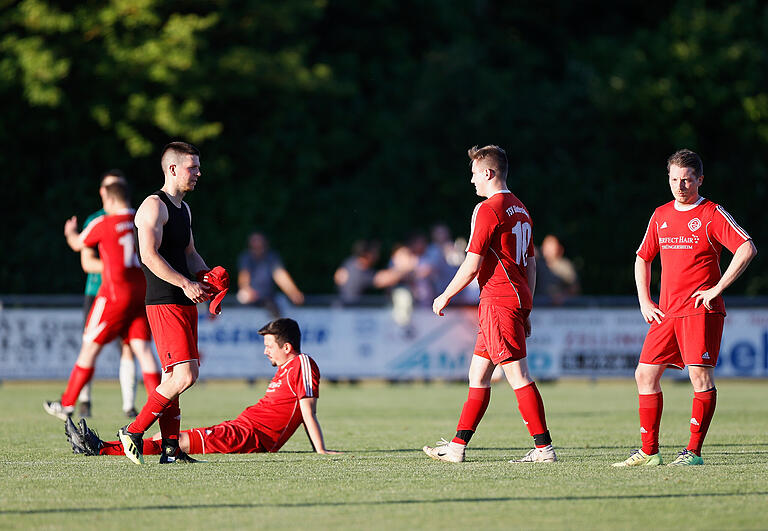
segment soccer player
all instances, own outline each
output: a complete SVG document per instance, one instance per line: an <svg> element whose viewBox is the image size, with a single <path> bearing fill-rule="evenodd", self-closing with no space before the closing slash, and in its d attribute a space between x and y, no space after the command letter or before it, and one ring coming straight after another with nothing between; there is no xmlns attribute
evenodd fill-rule
<svg viewBox="0 0 768 531"><path fill-rule="evenodd" d="M277 452L290 438L300 425L304 425L314 450L321 454L336 454L341 453L326 448L316 413L320 377L319 370L314 360L300 350L301 333L298 325L293 319L281 318L269 323L258 331L264 338L265 347L264 353L278 370L268 386L265 395L258 403L247 408L234 420L203 428L194 428L180 432L179 447L183 452L192 454ZM90 455L124 455L123 444L118 441L104 442L81 421L79 430L70 420L67 424L66 433L75 453ZM162 450L161 435L157 434L151 439L143 439L143 454L160 454Z"/></svg>
<svg viewBox="0 0 768 531"><path fill-rule="evenodd" d="M90 310L95 300L102 281L101 273L103 269L103 264L95 248L91 247L84 247L80 252L82 270L87 273L83 307L85 328ZM134 356L128 343L122 343L119 370L119 380L123 403L122 408L127 417L136 417L135 403L136 385ZM115 168L102 174L99 189L99 194L103 205L106 191L105 187L114 182L121 182L127 184L123 172ZM80 416L90 417L92 412L91 401L91 381L83 387L78 397ZM105 215L106 211L102 208L86 218L82 228L87 227L92 221Z"/></svg>
<svg viewBox="0 0 768 531"><path fill-rule="evenodd" d="M528 370L526 355L526 337L530 335L530 314L536 275L536 267L532 242L532 220L523 203L508 190L506 182L508 167L507 157L503 149L493 144L482 148L473 147L468 152L471 163L472 182L478 195L487 199L476 206L472 218L471 234L466 257L448 286L434 301L433 310L439 317L452 299L477 276L480 289L479 319L480 327L469 371L469 394L461 413L455 437L450 442L443 440L435 447L424 446L423 451L433 459L451 462L464 462L466 447L484 414L490 401L490 381L495 365L500 364L516 396L519 410L535 445L522 459L510 461L516 463L555 462L556 456L546 424L543 400Z"/></svg>
<svg viewBox="0 0 768 531"><path fill-rule="evenodd" d="M682 370L687 365L694 393L688 446L668 465L702 465L702 445L714 413L717 394L714 379L714 368L717 362L724 323L725 309L721 295L744 271L757 252L750 237L721 206L699 195L699 189L703 182L703 162L696 153L684 148L670 156L667 162L669 185L674 199L654 211L635 260L635 278L641 313L650 326L642 348L635 375L639 396L639 411L642 448L633 452L626 460L612 464L617 467L662 465L659 449L659 432L663 403L660 379L667 366ZM659 304L654 303L650 294L651 264L657 254L661 259L661 290ZM720 256L723 246L735 254L724 274L720 272Z"/></svg>
<svg viewBox="0 0 768 531"><path fill-rule="evenodd" d="M199 150L193 145L183 142L172 142L165 146L160 157L165 182L162 188L145 199L137 211L135 220L139 247L139 257L147 285L145 302L147 314L164 373L163 380L149 396L146 403L135 420L118 431L118 437L123 444L125 455L135 464L143 464L142 443L143 434L158 418L162 435L162 463L195 461L179 448L179 433L181 413L179 405L179 395L195 383L199 374L197 338L197 304L210 299L209 286L201 281L209 269L195 247L191 226L191 212L183 197L194 189L201 174L200 169Z"/></svg>
<svg viewBox="0 0 768 531"><path fill-rule="evenodd" d="M82 346L64 393L59 401L44 402L44 408L49 414L65 420L73 413L75 402L84 385L90 381L94 372L94 363L103 346L120 336L127 341L138 358L144 374L144 381L149 394L160 382L160 374L149 344L151 337L142 301L145 286L145 282L137 261L133 228L134 211L130 208L127 188L124 183L117 181L105 186L104 207L106 215L91 222L80 234L76 231L76 218L69 219L65 225L65 232L69 245L78 252L86 247L98 246L100 256L103 263L103 280L91 309L84 332Z"/></svg>

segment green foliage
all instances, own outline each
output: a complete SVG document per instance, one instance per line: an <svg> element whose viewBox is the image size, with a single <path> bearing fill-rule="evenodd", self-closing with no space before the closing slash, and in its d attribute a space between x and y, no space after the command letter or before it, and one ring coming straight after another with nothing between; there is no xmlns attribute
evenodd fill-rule
<svg viewBox="0 0 768 531"><path fill-rule="evenodd" d="M509 184L532 211L537 244L549 231L559 235L578 265L586 293L632 294L631 260L653 208L670 199L665 178L665 157L684 146L702 153L707 171L703 194L724 205L759 243L766 235L760 207L768 198L768 164L762 155L768 143L768 102L765 43L768 7L755 0L710 3L682 0L673 4L626 1L607 10L601 2L528 4L424 0L406 10L400 2L380 0L362 6L349 0L91 1L53 4L40 0L26 0L0 8L0 162L6 196L15 198L3 215L20 226L2 233L3 248L10 249L0 269L0 292L77 292L80 288L79 266L59 235L62 221L75 212L82 218L97 208L96 179L107 168L122 167L133 182L137 201L162 185L157 152L169 139L185 139L201 146L203 178L188 199L194 212L196 243L208 261L232 268L250 230L267 231L300 286L310 292L331 292L331 275L357 237L376 237L389 245L440 220L464 236L475 199L468 181L466 149L475 144L498 143L507 149L513 167ZM758 260L731 292L757 294L768 285L768 267ZM47 274L53 256L62 274Z"/></svg>

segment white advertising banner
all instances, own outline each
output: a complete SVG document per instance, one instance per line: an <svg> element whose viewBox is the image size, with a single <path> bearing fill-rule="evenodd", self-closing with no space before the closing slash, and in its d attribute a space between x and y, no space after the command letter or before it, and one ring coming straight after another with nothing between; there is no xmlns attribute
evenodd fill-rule
<svg viewBox="0 0 768 531"><path fill-rule="evenodd" d="M297 308L290 313L303 329L302 350L315 358L326 378L465 379L477 332L476 309L449 308L445 317L439 318L426 310L416 310L409 327L397 326L387 308ZM647 328L638 310L633 308L569 309L539 308L532 313L533 334L528 342L529 365L537 378L586 377L632 377ZM80 309L8 309L0 311L0 380L21 379L67 379L76 358L81 340L82 315ZM263 355L263 342L257 331L270 319L266 311L249 308L227 308L217 319L210 319L205 307L200 306L199 345L202 361L201 378L247 378L272 377L274 370ZM727 318L717 372L719 377L768 377L768 309L731 309ZM118 370L119 349L113 344L105 348L97 363L96 378L115 378Z"/></svg>

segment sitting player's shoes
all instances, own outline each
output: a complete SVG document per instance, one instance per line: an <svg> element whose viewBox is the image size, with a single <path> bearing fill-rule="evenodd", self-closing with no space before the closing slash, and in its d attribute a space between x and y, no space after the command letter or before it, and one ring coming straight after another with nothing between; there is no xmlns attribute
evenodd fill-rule
<svg viewBox="0 0 768 531"><path fill-rule="evenodd" d="M92 430L88 427L85 419L81 418L79 422L79 433L86 456L93 456L100 455L100 451L104 444L96 432Z"/></svg>
<svg viewBox="0 0 768 531"><path fill-rule="evenodd" d="M128 410L124 411L125 416L132 419L137 417L138 416L138 412L135 408L135 407Z"/></svg>
<svg viewBox="0 0 768 531"><path fill-rule="evenodd" d="M178 439L162 439L162 446L161 455L159 463L163 464L180 463L184 464L197 463L199 461L191 457L180 449L179 446Z"/></svg>
<svg viewBox="0 0 768 531"><path fill-rule="evenodd" d="M613 467L623 467L646 466L658 466L662 464L660 453L648 454L639 449L633 451L629 457L626 460L612 464Z"/></svg>
<svg viewBox="0 0 768 531"><path fill-rule="evenodd" d="M84 401L79 404L79 408L78 413L80 417L86 418L90 418L92 416L91 401Z"/></svg>
<svg viewBox="0 0 768 531"><path fill-rule="evenodd" d="M47 413L60 419L66 421L67 418L71 417L74 411L74 407L70 406L62 406L61 402L57 400L58 401L45 401L43 404L44 409Z"/></svg>
<svg viewBox="0 0 768 531"><path fill-rule="evenodd" d="M557 458L554 449L551 444L540 448L534 448L531 450L524 456L520 459L516 460L510 460L509 463L549 463L557 461Z"/></svg>
<svg viewBox="0 0 768 531"><path fill-rule="evenodd" d="M687 449L685 449L680 452L674 461L670 462L667 466L684 466L699 465L703 465L703 459Z"/></svg>
<svg viewBox="0 0 768 531"><path fill-rule="evenodd" d="M65 432L68 441L72 447L73 453L78 454L85 454L87 453L80 433L70 417L67 417L65 421Z"/></svg>
<svg viewBox="0 0 768 531"><path fill-rule="evenodd" d="M127 430L128 426L127 425L119 429L117 435L123 446L124 453L130 460L136 464L143 464L143 433L132 433Z"/></svg>
<svg viewBox="0 0 768 531"><path fill-rule="evenodd" d="M456 463L465 461L465 453L466 445L446 441L445 439L440 439L435 447L425 446L423 447L423 451L431 458L437 460Z"/></svg>

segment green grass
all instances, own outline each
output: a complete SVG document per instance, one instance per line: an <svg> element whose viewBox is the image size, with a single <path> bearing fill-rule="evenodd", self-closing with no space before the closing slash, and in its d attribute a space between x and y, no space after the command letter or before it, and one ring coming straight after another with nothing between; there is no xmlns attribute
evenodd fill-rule
<svg viewBox="0 0 768 531"><path fill-rule="evenodd" d="M322 385L318 413L329 447L347 452L336 457L313 454L301 429L279 454L207 455L208 463L189 466L159 466L152 455L142 468L121 457L86 457L71 454L60 422L42 412L41 401L59 396L63 383L6 383L0 387L0 528L134 528L215 529L248 528L482 529L487 528L566 529L759 529L768 527L768 385L763 381L720 381L718 408L704 448L704 467L615 469L609 463L625 458L639 442L635 389L631 381L565 382L540 385L560 462L540 465L511 465L506 460L523 455L532 443L519 417L513 392L505 384L493 387L491 405L461 465L430 461L419 448L453 432L467 387L456 384L371 385ZM202 426L232 418L263 394L265 382L252 387L237 383L200 383L182 397L183 427ZM691 399L690 385L665 382L665 410L661 430L661 452L668 463L687 442ZM121 424L118 384L96 383L94 416L90 423L109 439Z"/></svg>

